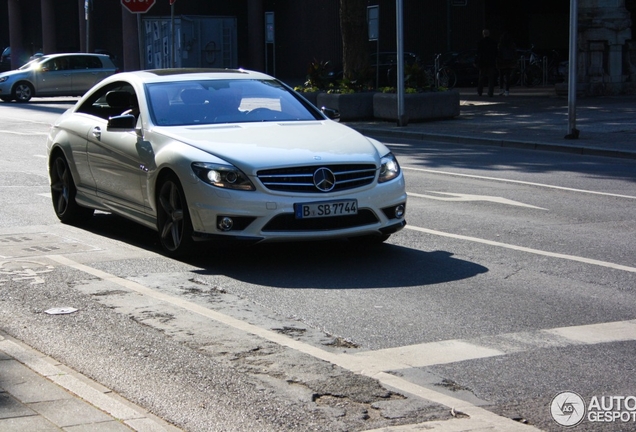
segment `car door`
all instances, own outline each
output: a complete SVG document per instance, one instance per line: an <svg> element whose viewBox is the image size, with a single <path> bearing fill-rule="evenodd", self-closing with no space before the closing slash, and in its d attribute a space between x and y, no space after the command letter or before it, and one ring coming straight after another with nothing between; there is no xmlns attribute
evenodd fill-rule
<svg viewBox="0 0 636 432"><path fill-rule="evenodd" d="M72 94L72 82L68 56L56 57L43 61L35 72L35 93L39 96L63 96Z"/></svg>
<svg viewBox="0 0 636 432"><path fill-rule="evenodd" d="M119 212L123 212L132 216L144 213L145 201L142 187L145 183L146 171L138 150L138 143L140 139L135 131L115 132L107 130L108 116L121 114L127 107L115 106L108 103L108 93L114 92L135 94L132 87L112 89L110 85L94 104L100 108L93 112L93 124L87 134L87 155L88 161L99 199L108 207Z"/></svg>
<svg viewBox="0 0 636 432"><path fill-rule="evenodd" d="M85 93L100 81L112 73L109 69L105 69L99 57L95 56L78 54L71 56L71 67L72 85L74 94L80 96Z"/></svg>

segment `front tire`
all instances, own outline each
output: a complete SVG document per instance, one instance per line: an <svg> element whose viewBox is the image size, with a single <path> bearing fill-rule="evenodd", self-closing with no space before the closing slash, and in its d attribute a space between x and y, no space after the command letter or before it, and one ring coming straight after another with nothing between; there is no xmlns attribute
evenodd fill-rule
<svg viewBox="0 0 636 432"><path fill-rule="evenodd" d="M50 178L52 202L56 215L62 223L74 225L83 223L92 217L94 210L78 205L75 199L77 191L68 163L63 155L57 154L52 159L49 170L50 174Z"/></svg>
<svg viewBox="0 0 636 432"><path fill-rule="evenodd" d="M34 89L32 85L27 82L18 82L14 87L12 93L12 99L14 99L18 102L23 103L28 102L34 95Z"/></svg>
<svg viewBox="0 0 636 432"><path fill-rule="evenodd" d="M191 251L194 242L193 237L193 229L184 192L182 187L176 176L170 174L161 184L159 188L157 203L158 203L157 226L160 238L161 245L168 256L175 257L182 256Z"/></svg>
<svg viewBox="0 0 636 432"><path fill-rule="evenodd" d="M447 67L442 67L438 72L438 77L437 75L439 85L446 88L450 89L454 88L457 82L457 75L454 70Z"/></svg>

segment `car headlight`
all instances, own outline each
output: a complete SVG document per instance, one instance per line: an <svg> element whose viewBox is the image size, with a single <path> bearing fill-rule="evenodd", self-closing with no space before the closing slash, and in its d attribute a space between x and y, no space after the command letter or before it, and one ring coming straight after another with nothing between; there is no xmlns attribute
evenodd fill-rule
<svg viewBox="0 0 636 432"><path fill-rule="evenodd" d="M9 77L7 76L4 76L0 77L0 83L7 81Z"/></svg>
<svg viewBox="0 0 636 432"><path fill-rule="evenodd" d="M246 175L234 166L199 162L193 162L192 168L197 177L203 181L211 185L222 188L251 191L256 189Z"/></svg>
<svg viewBox="0 0 636 432"><path fill-rule="evenodd" d="M396 158L392 153L388 153L388 154L381 158L381 164L378 182L380 183L387 182L397 177L400 173L400 167Z"/></svg>

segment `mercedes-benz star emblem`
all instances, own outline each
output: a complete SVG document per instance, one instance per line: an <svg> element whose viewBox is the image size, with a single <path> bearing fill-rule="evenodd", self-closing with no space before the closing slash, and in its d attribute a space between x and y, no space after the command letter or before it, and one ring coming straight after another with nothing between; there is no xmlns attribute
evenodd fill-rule
<svg viewBox="0 0 636 432"><path fill-rule="evenodd" d="M327 168L323 167L318 169L314 172L313 179L315 185L317 189L324 192L328 192L332 190L335 185L335 176L333 172Z"/></svg>

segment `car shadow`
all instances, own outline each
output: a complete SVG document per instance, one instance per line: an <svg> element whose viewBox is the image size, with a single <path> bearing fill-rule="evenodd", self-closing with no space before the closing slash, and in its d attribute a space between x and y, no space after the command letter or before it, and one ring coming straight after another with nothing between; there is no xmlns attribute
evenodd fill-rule
<svg viewBox="0 0 636 432"><path fill-rule="evenodd" d="M345 240L337 241L264 244L233 250L229 253L215 255L214 260L208 261L200 256L187 262L200 268L196 273L204 275L221 274L247 283L282 288L305 289L364 289L430 285L470 278L488 271L485 266L452 257L453 253L446 251L435 251L427 252L390 243L362 248Z"/></svg>
<svg viewBox="0 0 636 432"><path fill-rule="evenodd" d="M246 245L235 242L210 242L198 243L193 253L179 260L196 268L191 272L205 276L220 275L251 284L283 288L306 289L365 289L431 285L470 278L488 271L486 267L476 263L456 258L448 251L424 251L389 243L371 246L364 246L345 240L277 243ZM82 228L93 233L118 240L157 253L162 253L157 237L157 233L120 217L109 214L97 213L91 222Z"/></svg>
<svg viewBox="0 0 636 432"><path fill-rule="evenodd" d="M77 103L78 99L62 99L53 101L49 100L40 101L33 99L27 103L19 103L14 101L10 102L3 102L3 104L11 104L11 108L20 110L54 114L62 114Z"/></svg>

